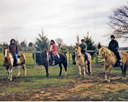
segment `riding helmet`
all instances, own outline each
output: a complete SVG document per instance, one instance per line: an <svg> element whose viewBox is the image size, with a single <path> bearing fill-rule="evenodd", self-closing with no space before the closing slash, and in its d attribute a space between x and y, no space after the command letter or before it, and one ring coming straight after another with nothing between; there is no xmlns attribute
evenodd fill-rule
<svg viewBox="0 0 128 102"><path fill-rule="evenodd" d="M112 35L109 37L112 38L112 37L115 38L115 37L116 36Z"/></svg>

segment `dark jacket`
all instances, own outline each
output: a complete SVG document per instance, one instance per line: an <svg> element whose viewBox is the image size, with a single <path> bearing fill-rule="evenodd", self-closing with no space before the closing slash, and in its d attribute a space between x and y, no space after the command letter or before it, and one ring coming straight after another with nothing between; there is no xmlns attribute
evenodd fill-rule
<svg viewBox="0 0 128 102"><path fill-rule="evenodd" d="M79 46L81 47L81 52L84 53L87 51L87 45L85 43L81 43Z"/></svg>
<svg viewBox="0 0 128 102"><path fill-rule="evenodd" d="M13 53L17 53L18 55L19 48L17 44L16 43L12 44L12 42L9 46L9 52L13 54Z"/></svg>
<svg viewBox="0 0 128 102"><path fill-rule="evenodd" d="M119 46L117 41L115 40L111 40L109 44L108 49L109 49L114 52L118 52L119 50Z"/></svg>

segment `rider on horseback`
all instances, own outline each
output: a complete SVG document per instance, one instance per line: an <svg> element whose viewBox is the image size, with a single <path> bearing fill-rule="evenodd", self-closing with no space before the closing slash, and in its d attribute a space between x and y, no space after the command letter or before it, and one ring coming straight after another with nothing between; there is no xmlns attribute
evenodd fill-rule
<svg viewBox="0 0 128 102"><path fill-rule="evenodd" d="M108 49L109 49L114 52L114 53L116 56L118 60L118 61L120 64L121 66L121 58L119 54L119 45L117 41L116 39L115 41L115 37L116 36L112 35L110 36L111 40L109 43Z"/></svg>
<svg viewBox="0 0 128 102"><path fill-rule="evenodd" d="M9 52L13 55L15 60L16 60L16 64L18 64L18 55L17 57L19 49L19 48L15 41L15 39L11 39L9 47Z"/></svg>
<svg viewBox="0 0 128 102"><path fill-rule="evenodd" d="M83 39L82 38L81 43L79 46L81 47L81 51L84 55L85 53L85 57L87 58L88 63L90 63L89 58L86 51L87 51L87 45L85 44L85 40Z"/></svg>
<svg viewBox="0 0 128 102"><path fill-rule="evenodd" d="M48 51L52 56L52 62L53 60L52 65L55 65L55 55L56 57L58 50L57 52L57 48L53 39L52 41L51 39L50 44L48 50Z"/></svg>

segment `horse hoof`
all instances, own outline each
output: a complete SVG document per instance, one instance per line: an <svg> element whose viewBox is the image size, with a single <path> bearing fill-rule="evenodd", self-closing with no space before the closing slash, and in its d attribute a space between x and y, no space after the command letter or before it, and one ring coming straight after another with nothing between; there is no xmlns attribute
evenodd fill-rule
<svg viewBox="0 0 128 102"><path fill-rule="evenodd" d="M85 78L85 75L82 77Z"/></svg>
<svg viewBox="0 0 128 102"><path fill-rule="evenodd" d="M108 83L110 83L110 80L107 80Z"/></svg>
<svg viewBox="0 0 128 102"><path fill-rule="evenodd" d="M123 79L122 75L119 79Z"/></svg>
<svg viewBox="0 0 128 102"><path fill-rule="evenodd" d="M78 75L79 78L81 75Z"/></svg>
<svg viewBox="0 0 128 102"><path fill-rule="evenodd" d="M88 75L92 75L92 71L91 73L90 71Z"/></svg>
<svg viewBox="0 0 128 102"><path fill-rule="evenodd" d="M65 72L65 76L67 76L67 72Z"/></svg>
<svg viewBox="0 0 128 102"><path fill-rule="evenodd" d="M10 79L10 82L12 82L12 79Z"/></svg>

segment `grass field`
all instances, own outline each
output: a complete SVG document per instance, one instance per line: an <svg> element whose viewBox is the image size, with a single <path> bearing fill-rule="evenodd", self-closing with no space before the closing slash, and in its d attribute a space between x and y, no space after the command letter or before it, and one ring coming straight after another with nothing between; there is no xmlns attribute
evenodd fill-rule
<svg viewBox="0 0 128 102"><path fill-rule="evenodd" d="M3 54L0 54L0 100L3 101L3 100L8 101L13 100L20 101L31 100L35 101L50 100L50 101L57 100L72 100L70 101L77 100L89 101L100 100L127 100L128 102L128 96L127 98L128 92L128 79L126 78L122 80L119 79L121 73L120 68L114 68L112 72L112 81L113 82L109 83L104 82L103 68L103 64L92 64L92 70L93 74L91 76L87 75L86 78L81 77L77 77L78 75L78 71L76 66L74 65L68 65L68 74L67 76L63 75L65 74L64 68L61 77L57 76L59 75L59 69L58 65L53 67L54 66L49 67L49 74L50 74L49 78L44 77L46 76L45 70L43 66L40 66L34 67L34 62L32 58L32 54L30 53L25 53L27 61L26 63L27 67L27 76L25 77L23 76L25 71L21 70L21 76L17 78L16 77L18 71L16 67L13 68L13 81L11 82L7 80L7 72L5 68L3 66Z"/></svg>

